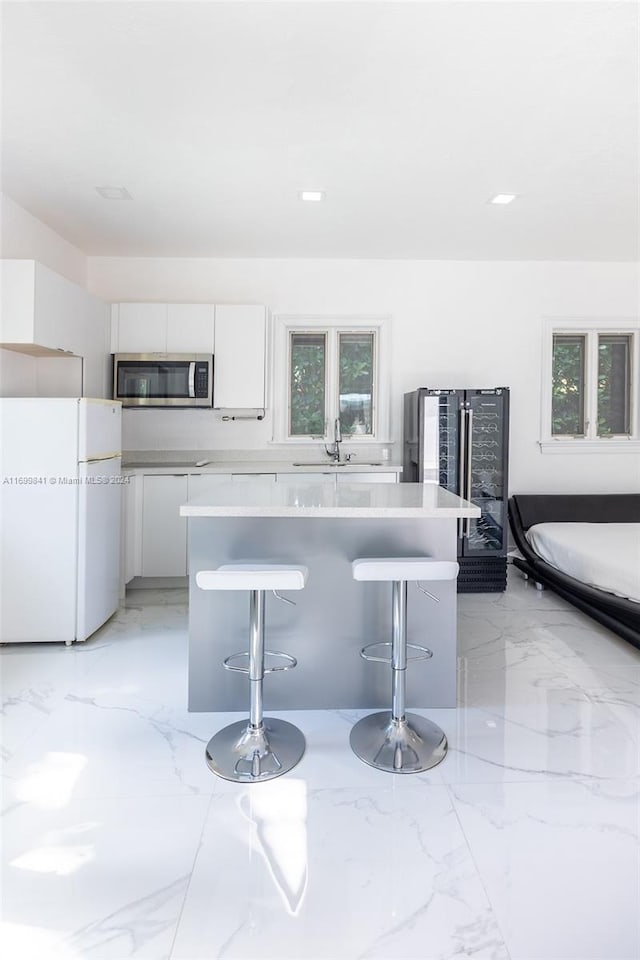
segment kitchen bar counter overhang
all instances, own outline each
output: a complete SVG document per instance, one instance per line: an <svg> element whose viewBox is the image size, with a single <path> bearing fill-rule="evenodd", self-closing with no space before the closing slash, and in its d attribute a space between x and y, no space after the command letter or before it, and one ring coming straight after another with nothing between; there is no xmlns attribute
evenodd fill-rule
<svg viewBox="0 0 640 960"><path fill-rule="evenodd" d="M266 484L256 480L242 485L218 484L209 493L194 499L180 508L180 514L189 518L204 517L245 517L362 519L366 518L389 519L458 519L480 517L480 509L437 485L412 483L394 484L345 483L335 488L332 483L298 484L294 481Z"/></svg>
<svg viewBox="0 0 640 960"><path fill-rule="evenodd" d="M391 556L428 556L444 560L456 560L458 520L479 515L479 508L433 484L326 484L268 483L257 480L241 484L217 483L207 493L180 507L189 524L189 709L193 711L247 710L249 692L245 675L224 671L223 659L248 648L249 598L241 592L202 591L195 583L196 572L229 563L255 562L305 564L309 569L308 585L294 596L295 606L284 605L268 593L266 609L266 647L291 653L298 661L297 669L268 675L265 685L265 710L387 707L390 701L390 669L383 664L364 663L359 654L365 644L391 639L391 589L389 583L359 583L352 579L351 562L360 557ZM440 602L435 602L410 584L407 617L409 642L424 644L433 651L433 659L410 664L407 679L408 707L456 707L456 584L451 581L428 584Z"/></svg>

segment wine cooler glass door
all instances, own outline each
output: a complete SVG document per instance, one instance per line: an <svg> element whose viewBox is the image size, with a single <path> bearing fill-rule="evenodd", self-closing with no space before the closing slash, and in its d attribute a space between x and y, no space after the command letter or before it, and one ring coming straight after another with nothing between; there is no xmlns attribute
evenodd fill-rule
<svg viewBox="0 0 640 960"><path fill-rule="evenodd" d="M466 497L481 508L481 517L468 521L463 553L469 555L481 555L503 553L506 548L507 520L506 501L506 479L508 436L508 419L507 412L508 394L504 391L474 391L468 390L466 396L467 421L466 425L468 438L466 445L467 462L466 467Z"/></svg>

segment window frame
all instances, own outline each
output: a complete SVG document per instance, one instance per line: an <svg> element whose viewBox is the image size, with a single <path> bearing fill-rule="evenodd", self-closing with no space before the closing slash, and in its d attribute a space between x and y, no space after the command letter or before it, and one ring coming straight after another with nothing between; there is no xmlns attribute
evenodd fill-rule
<svg viewBox="0 0 640 960"><path fill-rule="evenodd" d="M543 325L540 448L543 453L592 453L596 452L637 453L640 448L640 319L633 317L617 318L544 318ZM585 340L585 402L584 406L585 436L552 435L552 392L553 344L554 336L583 336ZM597 435L598 346L599 336L630 336L630 434Z"/></svg>
<svg viewBox="0 0 640 960"><path fill-rule="evenodd" d="M274 316L274 442L288 444L333 443L333 422L339 415L339 334L371 332L374 336L373 392L372 405L373 434L364 435L354 434L344 435L344 443L357 445L390 442L390 317L375 315L345 315L317 316L281 314ZM323 435L290 436L288 432L290 420L290 349L292 333L327 333L325 430Z"/></svg>

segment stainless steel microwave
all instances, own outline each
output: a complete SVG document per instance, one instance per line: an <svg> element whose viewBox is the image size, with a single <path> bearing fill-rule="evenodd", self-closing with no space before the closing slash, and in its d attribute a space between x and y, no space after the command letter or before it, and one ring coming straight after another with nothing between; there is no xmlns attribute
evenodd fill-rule
<svg viewBox="0 0 640 960"><path fill-rule="evenodd" d="M114 354L113 398L122 402L123 406L189 408L212 407L213 359L212 355L196 354L170 354L151 353L147 354Z"/></svg>

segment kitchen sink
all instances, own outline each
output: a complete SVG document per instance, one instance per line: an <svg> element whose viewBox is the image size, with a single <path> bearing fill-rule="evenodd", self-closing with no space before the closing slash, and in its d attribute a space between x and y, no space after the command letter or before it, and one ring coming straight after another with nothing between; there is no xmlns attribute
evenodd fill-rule
<svg viewBox="0 0 640 960"><path fill-rule="evenodd" d="M349 466L366 467L383 466L382 462L344 461L339 462L331 461L322 461L320 462L295 462L291 465L295 467L322 467L330 469Z"/></svg>

